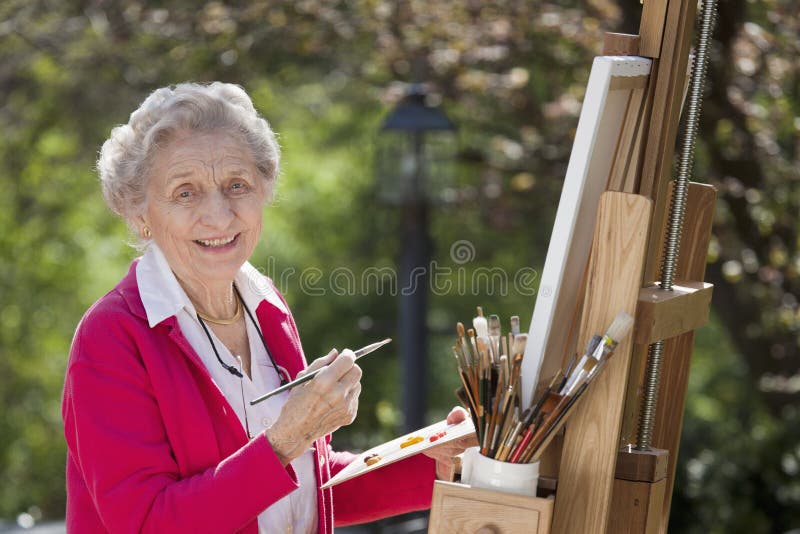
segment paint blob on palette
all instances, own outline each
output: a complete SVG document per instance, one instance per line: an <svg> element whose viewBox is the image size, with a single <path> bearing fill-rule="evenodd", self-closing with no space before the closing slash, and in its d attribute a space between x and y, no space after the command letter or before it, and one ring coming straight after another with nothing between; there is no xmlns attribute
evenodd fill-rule
<svg viewBox="0 0 800 534"><path fill-rule="evenodd" d="M328 481L322 485L322 489L334 486L351 479L438 446L475 433L472 421L468 418L460 423L449 425L444 420L419 430L417 430L361 453L357 458Z"/></svg>

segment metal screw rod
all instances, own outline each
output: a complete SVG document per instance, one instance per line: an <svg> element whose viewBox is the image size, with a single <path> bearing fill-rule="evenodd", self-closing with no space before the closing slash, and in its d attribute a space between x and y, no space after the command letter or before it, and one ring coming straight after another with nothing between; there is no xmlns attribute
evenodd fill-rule
<svg viewBox="0 0 800 534"><path fill-rule="evenodd" d="M660 285L662 290L671 291L678 259L680 241L684 218L688 182L693 168L695 147L707 68L708 49L711 41L711 34L715 20L716 0L704 0L701 24L699 34L697 51L693 66L687 110L686 126L679 159L678 169L670 205L669 220L662 264ZM636 450L650 450L652 443L652 435L657 404L660 379L663 341L657 341L649 346L642 401L639 419L639 428L636 446Z"/></svg>

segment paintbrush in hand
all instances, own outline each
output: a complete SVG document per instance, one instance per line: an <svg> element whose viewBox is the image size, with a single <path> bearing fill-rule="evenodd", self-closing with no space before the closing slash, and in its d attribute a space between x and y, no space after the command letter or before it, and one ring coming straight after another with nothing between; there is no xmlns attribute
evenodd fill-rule
<svg viewBox="0 0 800 534"><path fill-rule="evenodd" d="M311 380L328 367L325 366L301 377L250 401L250 405L254 405L263 401L275 395ZM381 341L371 344L354 351L355 359L357 360L391 342L391 338L387 338Z"/></svg>

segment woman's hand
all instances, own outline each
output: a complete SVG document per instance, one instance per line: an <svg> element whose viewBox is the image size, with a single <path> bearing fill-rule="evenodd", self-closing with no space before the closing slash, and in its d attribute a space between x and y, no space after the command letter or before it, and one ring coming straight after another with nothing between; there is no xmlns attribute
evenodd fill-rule
<svg viewBox="0 0 800 534"><path fill-rule="evenodd" d="M472 435L463 437L443 445L429 449L422 453L436 460L436 471L437 479L444 480L448 480L453 467L453 457L462 453L466 449L473 446L478 446L476 435ZM451 410L447 417L447 424L457 424L470 417L466 410L460 407L456 407Z"/></svg>
<svg viewBox="0 0 800 534"><path fill-rule="evenodd" d="M361 391L360 379L362 374L360 367L355 364L355 354L346 348L340 355L334 348L327 356L317 359L305 370L297 375L298 377L326 366L317 376L308 382L292 389L277 421L265 431L265 435L284 465L303 454L313 443L316 439L334 431L343 426L352 423L357 413L359 395Z"/></svg>

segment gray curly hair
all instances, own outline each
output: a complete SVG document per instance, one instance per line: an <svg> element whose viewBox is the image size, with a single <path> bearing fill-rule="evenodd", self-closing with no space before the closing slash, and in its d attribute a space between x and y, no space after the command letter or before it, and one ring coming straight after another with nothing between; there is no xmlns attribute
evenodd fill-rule
<svg viewBox="0 0 800 534"><path fill-rule="evenodd" d="M154 90L131 115L128 124L116 126L103 145L97 163L97 167L105 200L112 211L122 217L133 230L132 217L142 213L146 200L145 194L149 170L156 152L168 144L176 132L183 130L198 131L222 130L238 137L249 147L257 168L267 183L270 198L278 172L280 149L273 132L266 120L259 116L250 98L240 86L227 83L215 82L210 84L184 83Z"/></svg>

